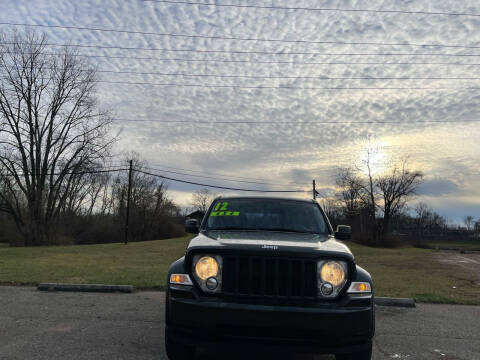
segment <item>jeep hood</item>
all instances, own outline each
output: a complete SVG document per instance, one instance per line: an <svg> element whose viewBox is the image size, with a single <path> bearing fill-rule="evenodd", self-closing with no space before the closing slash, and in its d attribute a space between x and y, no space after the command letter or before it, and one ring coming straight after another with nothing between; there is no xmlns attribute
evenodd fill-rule
<svg viewBox="0 0 480 360"><path fill-rule="evenodd" d="M293 254L293 253L309 257L316 257L324 255L347 257L353 261L353 255L347 246L336 240L330 235L308 234L271 231L211 231L200 234L192 239L187 249L187 253L194 252L206 252L210 251L224 253L235 253L240 252L248 254L262 255L269 254L273 256L278 255Z"/></svg>

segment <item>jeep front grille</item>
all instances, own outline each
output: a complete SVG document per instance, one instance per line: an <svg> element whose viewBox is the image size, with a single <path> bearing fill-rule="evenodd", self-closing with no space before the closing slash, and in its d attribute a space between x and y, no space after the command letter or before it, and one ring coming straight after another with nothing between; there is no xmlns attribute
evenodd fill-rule
<svg viewBox="0 0 480 360"><path fill-rule="evenodd" d="M314 260L267 257L228 256L223 256L223 269L222 290L225 295L256 297L291 298L298 298L311 299L315 298L317 285L316 274L316 263Z"/></svg>

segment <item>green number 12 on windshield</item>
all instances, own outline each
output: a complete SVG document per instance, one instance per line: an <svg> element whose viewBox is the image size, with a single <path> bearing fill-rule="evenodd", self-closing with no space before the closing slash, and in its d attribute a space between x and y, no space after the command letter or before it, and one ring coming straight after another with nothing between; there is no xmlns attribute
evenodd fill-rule
<svg viewBox="0 0 480 360"><path fill-rule="evenodd" d="M217 211L226 211L228 206L228 202L220 202L218 203L217 203L214 210Z"/></svg>
<svg viewBox="0 0 480 360"><path fill-rule="evenodd" d="M227 211L228 206L228 202L220 202L216 204L214 209L213 210L210 214L211 217L222 216L239 216L241 212L237 211Z"/></svg>

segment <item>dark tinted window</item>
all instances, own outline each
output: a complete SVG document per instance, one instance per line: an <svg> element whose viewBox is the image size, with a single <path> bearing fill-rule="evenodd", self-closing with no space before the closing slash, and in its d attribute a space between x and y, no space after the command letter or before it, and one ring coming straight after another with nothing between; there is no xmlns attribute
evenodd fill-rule
<svg viewBox="0 0 480 360"><path fill-rule="evenodd" d="M287 231L328 234L327 226L321 212L316 204L307 202L290 200L260 199L219 199L214 204L212 210L208 215L207 226L207 230L266 230Z"/></svg>

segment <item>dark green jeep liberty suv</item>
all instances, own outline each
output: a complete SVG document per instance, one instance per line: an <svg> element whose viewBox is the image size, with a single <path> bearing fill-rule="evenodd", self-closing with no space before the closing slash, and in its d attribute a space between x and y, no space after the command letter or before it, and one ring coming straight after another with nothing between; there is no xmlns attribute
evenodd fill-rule
<svg viewBox="0 0 480 360"><path fill-rule="evenodd" d="M171 360L193 359L195 348L226 345L287 347L294 351L335 354L337 359L370 360L375 326L373 290L372 279L368 272L357 265L349 248L335 239L346 240L351 236L349 226L339 226L335 234L322 208L314 200L252 197L229 197L216 199L211 205L199 227L195 220L187 222L186 231L197 234L189 243L185 256L173 263L169 271L166 296L166 322L165 337L167 354Z"/></svg>

